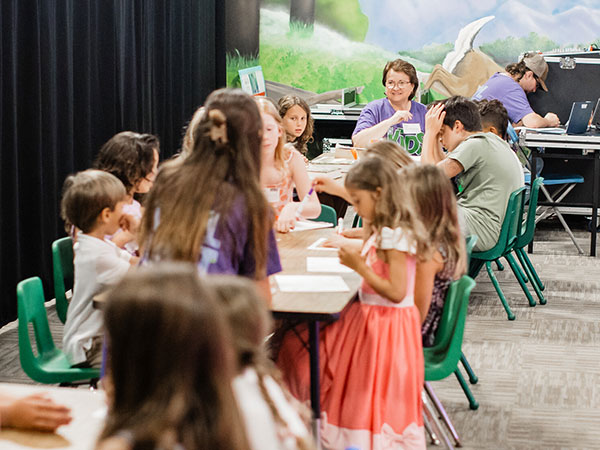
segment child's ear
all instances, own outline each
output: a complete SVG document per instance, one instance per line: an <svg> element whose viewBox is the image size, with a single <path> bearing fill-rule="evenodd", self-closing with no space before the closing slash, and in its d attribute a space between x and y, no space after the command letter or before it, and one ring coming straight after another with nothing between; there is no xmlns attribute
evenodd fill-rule
<svg viewBox="0 0 600 450"><path fill-rule="evenodd" d="M460 120L456 120L454 124L453 131L458 132L460 132L464 130L464 126L462 122Z"/></svg>
<svg viewBox="0 0 600 450"><path fill-rule="evenodd" d="M104 223L108 222L110 218L110 214L112 211L109 207L105 207L101 212L99 216L100 221Z"/></svg>
<svg viewBox="0 0 600 450"><path fill-rule="evenodd" d="M382 190L382 188L381 187L377 187L375 191L372 193L375 200L378 200L381 194Z"/></svg>

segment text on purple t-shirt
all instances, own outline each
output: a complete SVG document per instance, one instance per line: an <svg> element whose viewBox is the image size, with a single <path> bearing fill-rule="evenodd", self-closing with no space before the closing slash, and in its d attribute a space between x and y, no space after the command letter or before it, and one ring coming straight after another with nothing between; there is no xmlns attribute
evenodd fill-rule
<svg viewBox="0 0 600 450"><path fill-rule="evenodd" d="M478 88L476 92L472 97L473 100L481 100L485 99L489 100L496 99L500 101L504 106L512 123L518 123L526 115L533 112L528 100L525 92L515 80L506 74L497 72L483 85Z"/></svg>

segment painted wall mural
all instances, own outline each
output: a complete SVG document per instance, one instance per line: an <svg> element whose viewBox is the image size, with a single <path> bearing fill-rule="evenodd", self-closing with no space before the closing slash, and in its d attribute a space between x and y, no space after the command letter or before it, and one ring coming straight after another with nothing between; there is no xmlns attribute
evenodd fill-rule
<svg viewBox="0 0 600 450"><path fill-rule="evenodd" d="M382 97L381 71L386 61L400 57L409 61L417 68L422 90L431 88L433 97L458 93L469 96L494 72L517 59L522 52L600 46L600 0L452 0L445 2L437 0L284 0L228 0L227 31L227 73L229 86L239 84L237 70L256 65L262 65L269 95L275 98L292 89L312 103L340 97L340 90L347 87L364 86L359 98L362 103Z"/></svg>

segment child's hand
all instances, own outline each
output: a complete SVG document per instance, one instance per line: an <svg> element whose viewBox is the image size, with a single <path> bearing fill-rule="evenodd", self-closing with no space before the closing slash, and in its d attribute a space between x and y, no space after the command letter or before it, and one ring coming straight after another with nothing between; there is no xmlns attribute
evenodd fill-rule
<svg viewBox="0 0 600 450"><path fill-rule="evenodd" d="M352 228L348 229L344 229L342 233L343 237L350 238L354 239L359 238L359 239L363 237L364 233L363 228Z"/></svg>
<svg viewBox="0 0 600 450"><path fill-rule="evenodd" d="M318 192L323 192L330 193L336 192L336 188L339 187L337 182L333 179L329 177L325 176L316 176L313 181L313 185L314 189Z"/></svg>
<svg viewBox="0 0 600 450"><path fill-rule="evenodd" d="M283 208L277 220L275 226L277 232L286 233L295 227L297 206L294 202L290 202Z"/></svg>
<svg viewBox="0 0 600 450"><path fill-rule="evenodd" d="M123 214L119 220L119 224L120 228L131 233L131 234L136 235L140 224L140 221L136 218L129 214Z"/></svg>
<svg viewBox="0 0 600 450"><path fill-rule="evenodd" d="M426 113L425 120L425 133L429 133L432 135L439 136L443 125L443 121L445 117L446 113L443 104L436 104Z"/></svg>
<svg viewBox="0 0 600 450"><path fill-rule="evenodd" d="M335 234L326 239L323 243L323 247L338 248L348 243L349 239L346 238L342 236Z"/></svg>
<svg viewBox="0 0 600 450"><path fill-rule="evenodd" d="M360 269L364 266L365 262L365 258L361 254L359 250L350 245L343 245L338 252L340 263L360 273Z"/></svg>
<svg viewBox="0 0 600 450"><path fill-rule="evenodd" d="M57 404L44 393L38 393L14 401L3 410L2 425L15 428L32 429L48 432L54 431L60 426L65 425L71 422L72 418L68 407Z"/></svg>

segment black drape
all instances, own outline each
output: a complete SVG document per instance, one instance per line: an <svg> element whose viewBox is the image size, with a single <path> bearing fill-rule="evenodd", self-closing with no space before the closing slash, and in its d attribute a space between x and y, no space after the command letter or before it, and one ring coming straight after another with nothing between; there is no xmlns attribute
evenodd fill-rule
<svg viewBox="0 0 600 450"><path fill-rule="evenodd" d="M220 0L0 0L0 134L1 144L0 167L0 325L16 317L16 282L30 276L41 275L48 293L52 293L51 242L64 234L59 216L60 191L64 178L70 173L88 168L102 143L119 131L126 130L154 133L160 136L162 159L171 155L179 148L183 126L210 91L225 84L224 13Z"/></svg>

